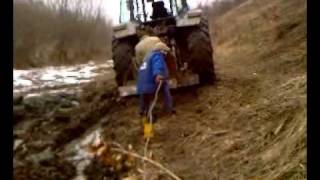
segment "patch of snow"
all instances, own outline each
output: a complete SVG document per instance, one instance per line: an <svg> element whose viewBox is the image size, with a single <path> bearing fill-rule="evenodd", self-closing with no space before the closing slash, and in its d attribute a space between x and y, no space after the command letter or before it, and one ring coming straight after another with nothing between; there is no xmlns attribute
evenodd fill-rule
<svg viewBox="0 0 320 180"><path fill-rule="evenodd" d="M43 74L40 78L40 80L45 81L52 81L56 79L57 79L55 75L56 74L49 73L47 74Z"/></svg>
<svg viewBox="0 0 320 180"><path fill-rule="evenodd" d="M41 96L41 93L31 93L27 95L26 94L25 99L27 99L32 97L36 97Z"/></svg>
<svg viewBox="0 0 320 180"><path fill-rule="evenodd" d="M79 76L79 72L69 71L63 71L65 72L61 72L61 76L66 77L78 77Z"/></svg>
<svg viewBox="0 0 320 180"><path fill-rule="evenodd" d="M20 79L16 79L15 81L14 79L14 86L32 86L33 84L31 80Z"/></svg>
<svg viewBox="0 0 320 180"><path fill-rule="evenodd" d="M81 177L82 176L83 176L85 168L88 166L94 157L95 156L91 153L87 151L86 147L91 144L96 144L101 142L101 129L97 129L85 137L73 146L73 148L71 148L71 152L74 152L75 154L67 159L76 166L77 172L77 176Z"/></svg>
<svg viewBox="0 0 320 180"><path fill-rule="evenodd" d="M74 78L66 78L62 79L63 81L63 83L68 84L80 84L80 81Z"/></svg>
<svg viewBox="0 0 320 180"><path fill-rule="evenodd" d="M110 73L111 70L110 67L113 63L113 60L108 60L104 63L96 64L92 61L86 64L83 64L72 66L46 67L47 68L36 68L28 70L18 70L14 69L13 71L14 83L13 81L14 89L14 93L26 93L32 90L41 90L47 88L59 88L60 86L71 85L76 85L80 84L87 83L93 80L93 78L99 75L104 74Z"/></svg>

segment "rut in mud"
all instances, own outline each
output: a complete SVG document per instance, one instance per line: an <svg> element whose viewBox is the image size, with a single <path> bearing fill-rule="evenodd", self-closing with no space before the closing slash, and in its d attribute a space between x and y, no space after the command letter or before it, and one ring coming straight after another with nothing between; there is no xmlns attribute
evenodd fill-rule
<svg viewBox="0 0 320 180"><path fill-rule="evenodd" d="M177 114L170 116L158 112L158 119L155 125L155 135L149 147L153 160L160 163L185 180L232 179L306 179L306 46L305 18L306 6L304 0L274 0L270 1L262 0L260 1L248 1L219 18L212 26L217 36L214 41L215 51L214 55L217 80L214 86L192 87L178 90L173 92ZM99 128L103 140L109 143L117 143L125 147L131 146L131 151L143 155L144 143L142 137L141 120L137 113L138 101L136 97L118 99L114 93L115 83L108 80L100 80L87 86L79 101L82 105L74 110L69 120L53 121L37 120L36 116L27 116L30 120L17 124L14 129L17 139L23 139L24 143L15 149L14 176L16 180L23 175L32 179L50 179L50 173L58 172L62 174L58 179L69 179L79 174L76 160L69 164L63 162L70 157L69 150L76 146ZM139 159L135 159L131 165L126 165L128 161L118 154L109 154L110 159L101 163L95 160L86 164L82 173L90 179L120 179L128 176L140 178L142 165ZM147 163L148 179L171 179L167 174ZM17 132L22 125L33 128L26 128L28 132L22 135ZM39 170L48 174L30 178L35 174L39 174ZM50 134L44 132L48 129L54 132ZM114 158L120 160L113 163ZM162 108L160 103L158 109Z"/></svg>

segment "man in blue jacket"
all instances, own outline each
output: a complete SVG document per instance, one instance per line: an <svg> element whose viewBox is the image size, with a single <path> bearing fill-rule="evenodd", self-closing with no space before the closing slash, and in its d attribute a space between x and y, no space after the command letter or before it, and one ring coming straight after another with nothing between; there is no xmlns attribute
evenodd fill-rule
<svg viewBox="0 0 320 180"><path fill-rule="evenodd" d="M139 115L147 115L150 104L154 97L155 93L160 81L162 81L161 91L164 95L164 102L165 110L170 113L174 113L173 108L172 96L171 96L168 82L169 76L168 68L166 62L166 55L170 50L163 42L157 42L154 47L153 50L146 55L139 69L138 74L137 87L137 91L140 96L140 104Z"/></svg>

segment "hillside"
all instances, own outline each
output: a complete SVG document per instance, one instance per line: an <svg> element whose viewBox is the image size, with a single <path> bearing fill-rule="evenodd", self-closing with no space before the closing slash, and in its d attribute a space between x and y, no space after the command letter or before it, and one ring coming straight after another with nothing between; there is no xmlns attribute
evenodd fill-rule
<svg viewBox="0 0 320 180"><path fill-rule="evenodd" d="M291 1L279 0L263 1L249 1L224 15L213 25L212 30L217 27L215 47L215 58L216 68L219 80L215 86L189 90L174 94L178 114L173 117L166 117L160 118L156 125L156 136L151 147L154 157L165 164L184 179L291 179L304 179L306 163L306 33L305 15L306 9L305 0L295 0ZM122 144L132 144L136 148L142 150L143 143L139 142L139 125L140 121L136 115L136 103L121 111L111 114L114 123L105 127L107 137L113 134L114 140Z"/></svg>

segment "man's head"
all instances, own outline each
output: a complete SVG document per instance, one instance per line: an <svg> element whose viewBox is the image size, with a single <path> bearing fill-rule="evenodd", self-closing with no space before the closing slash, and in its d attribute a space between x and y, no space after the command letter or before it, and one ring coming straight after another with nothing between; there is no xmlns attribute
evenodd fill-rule
<svg viewBox="0 0 320 180"><path fill-rule="evenodd" d="M153 50L157 50L163 52L161 53L167 54L170 50L170 49L166 44L162 42L158 42L158 44L157 42L153 48Z"/></svg>

